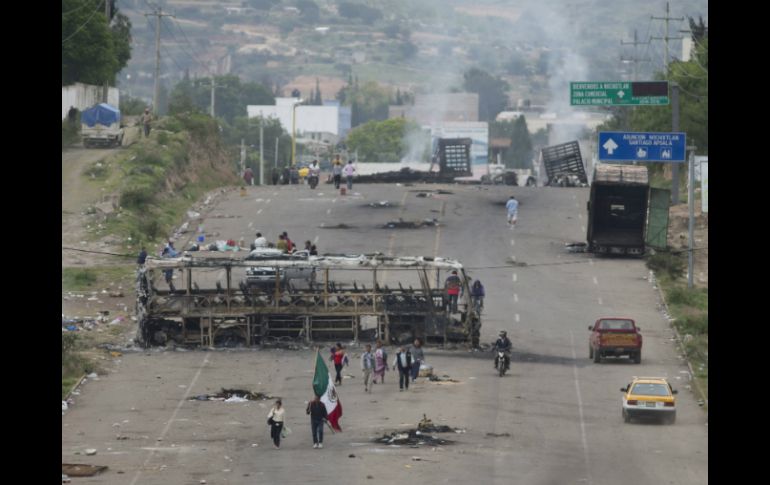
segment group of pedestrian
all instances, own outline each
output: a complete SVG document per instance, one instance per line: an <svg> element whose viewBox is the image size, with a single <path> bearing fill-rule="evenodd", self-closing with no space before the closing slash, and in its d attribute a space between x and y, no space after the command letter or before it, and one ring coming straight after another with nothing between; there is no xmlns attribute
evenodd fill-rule
<svg viewBox="0 0 770 485"><path fill-rule="evenodd" d="M261 232L256 232L255 239L251 246L252 250L264 248L274 248L282 250L285 253L293 253L298 249L296 244L290 239L287 230L278 235L277 243L268 242ZM317 255L318 251L316 245L309 240L305 242L304 249L308 251L310 255Z"/></svg>
<svg viewBox="0 0 770 485"><path fill-rule="evenodd" d="M458 300L462 293L462 281L458 275L456 270L453 270L445 282L446 302L445 306L448 313L458 313ZM483 302L485 295L485 290L483 285L480 280L476 280L471 286L470 291L471 302L476 313L480 314L483 307Z"/></svg>
<svg viewBox="0 0 770 485"><path fill-rule="evenodd" d="M353 177L357 174L352 160L348 160L347 164L343 166L339 156L337 154L332 166L332 176L335 189L339 189L343 175L345 178L348 191L352 190Z"/></svg>

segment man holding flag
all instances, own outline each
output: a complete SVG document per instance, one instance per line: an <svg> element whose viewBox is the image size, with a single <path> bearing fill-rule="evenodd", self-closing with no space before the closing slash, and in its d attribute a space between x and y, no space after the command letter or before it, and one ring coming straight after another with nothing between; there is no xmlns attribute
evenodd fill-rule
<svg viewBox="0 0 770 485"><path fill-rule="evenodd" d="M334 384L330 377L328 369L317 349L316 358L315 370L312 384L315 395L320 397L320 400L323 404L327 412L327 419L332 429L338 431L342 431L338 423L339 419L342 415L342 409L341 404L338 398Z"/></svg>

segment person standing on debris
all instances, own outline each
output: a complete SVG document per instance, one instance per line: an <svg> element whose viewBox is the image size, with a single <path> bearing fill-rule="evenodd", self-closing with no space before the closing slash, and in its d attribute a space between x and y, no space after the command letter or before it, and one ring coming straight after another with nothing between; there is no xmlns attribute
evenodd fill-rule
<svg viewBox="0 0 770 485"><path fill-rule="evenodd" d="M170 268L163 271L166 283L169 285L170 292L175 292L175 288L173 284L173 268ZM173 258L177 257L177 253L173 247L173 243L169 242L168 246L164 248L162 255L163 258Z"/></svg>
<svg viewBox="0 0 770 485"><path fill-rule="evenodd" d="M333 361L336 371L335 384L340 385L342 384L342 380L341 371L344 365L348 363L346 354L345 356L345 351L341 343L336 343L336 348L331 360Z"/></svg>
<svg viewBox="0 0 770 485"><path fill-rule="evenodd" d="M424 362L424 353L422 347L422 341L419 339L415 339L414 343L411 349L412 360L411 373L411 378L413 383L416 382L416 378L418 377L421 364Z"/></svg>
<svg viewBox="0 0 770 485"><path fill-rule="evenodd" d="M353 177L356 171L352 160L349 160L347 165L342 170L343 175L345 175L347 183L347 189L348 191L352 190Z"/></svg>
<svg viewBox="0 0 770 485"><path fill-rule="evenodd" d="M148 255L145 247L143 245L138 256L137 263L139 266L143 266L145 263L146 259Z"/></svg>
<svg viewBox="0 0 770 485"><path fill-rule="evenodd" d="M243 177L246 184L247 185L253 185L253 172L251 168L252 167L247 167L245 170Z"/></svg>
<svg viewBox="0 0 770 485"><path fill-rule="evenodd" d="M366 352L362 354L361 361L361 366L363 374L365 388L365 392L371 392L371 386L372 374L374 370L375 366L375 359L374 355L371 351L371 345L367 343L366 348Z"/></svg>
<svg viewBox="0 0 770 485"><path fill-rule="evenodd" d="M483 302L485 295L485 289L480 280L476 280L473 284L470 292L474 307L476 313L480 315L483 307Z"/></svg>
<svg viewBox="0 0 770 485"><path fill-rule="evenodd" d="M323 426L324 422L327 418L327 411L325 405L320 400L320 396L315 395L313 400L309 402L305 412L311 416L311 430L313 441L313 448L323 448Z"/></svg>
<svg viewBox="0 0 770 485"><path fill-rule="evenodd" d="M333 180L335 189L339 189L341 181L342 172L343 168L338 155L337 158L334 162L332 169Z"/></svg>
<svg viewBox="0 0 770 485"><path fill-rule="evenodd" d="M374 374L372 383L374 384L377 383L377 378L380 377L382 383L384 384L384 378L385 372L388 368L387 363L387 354L385 350L382 345L382 341L377 339L376 344L376 348L374 353L375 361Z"/></svg>
<svg viewBox="0 0 770 485"><path fill-rule="evenodd" d="M408 391L412 361L412 356L410 351L402 345L395 357L394 370L398 367L399 373L399 390L403 391L405 387Z"/></svg>
<svg viewBox="0 0 770 485"><path fill-rule="evenodd" d="M506 205L508 223L510 228L514 228L517 220L517 215L519 202L515 198L514 196L511 196L507 202Z"/></svg>
<svg viewBox="0 0 770 485"><path fill-rule="evenodd" d="M317 256L317 249L315 245L310 242L309 240L305 242L305 250L308 251L309 255L312 255Z"/></svg>
<svg viewBox="0 0 770 485"><path fill-rule="evenodd" d="M143 115L142 114L141 121L143 126L144 134L145 138L149 136L151 129L152 119L152 115L150 112L149 108L146 108Z"/></svg>
<svg viewBox="0 0 770 485"><path fill-rule="evenodd" d="M261 232L257 232L256 234L256 238L254 242L254 245L255 249L258 248L266 248L268 244L266 238L262 236Z"/></svg>
<svg viewBox="0 0 770 485"><path fill-rule="evenodd" d="M458 275L456 270L453 270L450 276L446 279L445 286L448 299L449 309L450 313L457 313L457 304L460 292L461 286L461 281Z"/></svg>
<svg viewBox="0 0 770 485"><path fill-rule="evenodd" d="M280 449L280 444L281 432L283 428L285 419L285 411L282 406L282 402L280 399L275 402L268 415L268 419L267 423L271 426L271 437L273 441L275 449Z"/></svg>

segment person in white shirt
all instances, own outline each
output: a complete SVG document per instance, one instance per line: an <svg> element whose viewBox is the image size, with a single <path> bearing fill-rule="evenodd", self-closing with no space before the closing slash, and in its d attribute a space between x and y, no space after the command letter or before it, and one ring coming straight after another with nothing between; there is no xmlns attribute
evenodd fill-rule
<svg viewBox="0 0 770 485"><path fill-rule="evenodd" d="M276 449L280 449L280 444L281 432L284 425L285 415L285 411L282 405L282 400L277 400L271 409L268 415L268 423L271 427L271 439L272 437Z"/></svg>
<svg viewBox="0 0 770 485"><path fill-rule="evenodd" d="M507 215L508 223L511 228L515 227L517 219L517 215L519 202L512 195L506 203Z"/></svg>
<svg viewBox="0 0 770 485"><path fill-rule="evenodd" d="M255 249L256 248L266 248L267 246L267 242L266 238L264 238L260 232L256 232L256 238L254 242Z"/></svg>
<svg viewBox="0 0 770 485"><path fill-rule="evenodd" d="M349 191L352 190L352 185L353 177L356 171L352 160L349 160L347 165L343 169L342 173L346 178L347 184L347 188Z"/></svg>

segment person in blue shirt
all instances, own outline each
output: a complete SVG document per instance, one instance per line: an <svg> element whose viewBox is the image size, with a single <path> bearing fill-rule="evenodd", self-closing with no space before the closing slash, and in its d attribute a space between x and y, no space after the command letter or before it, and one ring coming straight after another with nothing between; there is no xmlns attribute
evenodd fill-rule
<svg viewBox="0 0 770 485"><path fill-rule="evenodd" d="M173 247L173 243L169 243L164 249L162 255L163 258L175 258L179 255ZM163 271L165 280L169 286L171 293L175 292L175 288L173 284L173 269L167 269Z"/></svg>
<svg viewBox="0 0 770 485"><path fill-rule="evenodd" d="M511 196L506 204L507 216L508 223L511 228L515 227L517 219L517 215L519 202L515 198L514 196Z"/></svg>
<svg viewBox="0 0 770 485"><path fill-rule="evenodd" d="M483 307L483 302L485 295L485 289L480 280L476 280L473 284L471 288L471 296L476 313L480 314Z"/></svg>

